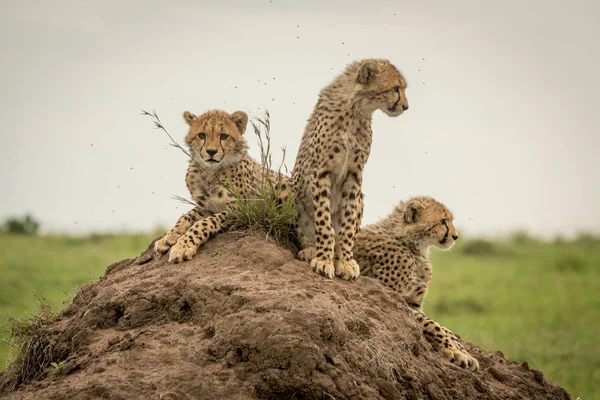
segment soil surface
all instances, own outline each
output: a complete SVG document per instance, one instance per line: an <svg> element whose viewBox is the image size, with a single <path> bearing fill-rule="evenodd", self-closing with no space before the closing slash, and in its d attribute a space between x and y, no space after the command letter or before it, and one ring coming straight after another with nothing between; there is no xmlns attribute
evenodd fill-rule
<svg viewBox="0 0 600 400"><path fill-rule="evenodd" d="M501 353L488 351L466 343L467 350L480 362L480 371L473 373L446 362L423 337L401 297L371 278L362 277L352 284L339 279L329 280L315 274L308 264L295 260L293 253L256 236L228 233L206 243L192 261L175 265L167 263L167 257L152 254L153 243L139 257L120 261L109 266L101 279L82 288L56 321L46 327L40 339L58 362L65 360L60 369L46 366L36 379L12 390L22 377L20 370L14 366L0 373L0 392L8 399L330 399L570 399L565 390L546 380L541 372L505 359Z"/></svg>

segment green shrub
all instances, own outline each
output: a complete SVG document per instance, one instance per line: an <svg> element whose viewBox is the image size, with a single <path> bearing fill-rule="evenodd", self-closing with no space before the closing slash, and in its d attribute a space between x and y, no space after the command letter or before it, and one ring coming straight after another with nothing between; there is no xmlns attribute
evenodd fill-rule
<svg viewBox="0 0 600 400"><path fill-rule="evenodd" d="M463 253L467 255L479 255L477 256L486 255L494 255L498 253L498 250L496 245L490 241L483 239L476 239L474 240L470 240L464 243L461 247Z"/></svg>
<svg viewBox="0 0 600 400"><path fill-rule="evenodd" d="M576 254L567 254L561 256L555 260L554 265L554 270L561 272L579 272L585 270L585 260L580 255Z"/></svg>
<svg viewBox="0 0 600 400"><path fill-rule="evenodd" d="M577 244L580 244L586 246L596 246L600 245L600 236L595 235L591 233L579 233L573 242Z"/></svg>
<svg viewBox="0 0 600 400"><path fill-rule="evenodd" d="M526 231L525 230L521 230L512 234L509 239L513 244L520 245L526 245L531 244L538 243L538 240L531 235Z"/></svg>
<svg viewBox="0 0 600 400"><path fill-rule="evenodd" d="M11 217L6 219L2 226L2 231L13 234L35 235L39 232L40 223L36 220L30 215L26 214L25 216L21 217Z"/></svg>

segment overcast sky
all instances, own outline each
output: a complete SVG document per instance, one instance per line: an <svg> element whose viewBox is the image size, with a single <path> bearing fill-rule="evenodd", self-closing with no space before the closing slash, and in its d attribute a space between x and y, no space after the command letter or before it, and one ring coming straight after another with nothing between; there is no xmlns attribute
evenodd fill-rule
<svg viewBox="0 0 600 400"><path fill-rule="evenodd" d="M260 116L266 107L271 111L273 146L288 148L286 163L291 169L301 137L319 91L352 60L371 57L390 59L407 77L410 110L397 119L375 112L373 148L364 174L365 224L385 216L399 200L421 194L435 196L454 212L458 229L464 233L494 235L521 229L548 236L600 230L600 93L600 20L600 7L596 1L514 0L494 2L476 0L382 1L294 1L287 0L233 1L5 1L0 2L0 111L2 122L0 153L0 218L31 211L48 231L76 232L152 229L158 225L169 226L189 207L170 198L173 194L188 196L184 180L187 157L168 145L167 135L153 128L151 119L140 115L140 109L155 110L171 134L182 143L188 128L181 115L186 109L198 114L215 107ZM248 131L252 155L259 155L255 137Z"/></svg>

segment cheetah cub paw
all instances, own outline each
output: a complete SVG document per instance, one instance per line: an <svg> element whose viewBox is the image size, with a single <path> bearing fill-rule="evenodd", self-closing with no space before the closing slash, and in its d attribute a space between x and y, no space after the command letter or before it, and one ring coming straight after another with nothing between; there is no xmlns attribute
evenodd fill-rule
<svg viewBox="0 0 600 400"><path fill-rule="evenodd" d="M197 247L193 244L188 241L187 243L182 240L178 240L176 244L172 247L170 252L168 261L176 264L185 261L191 260L197 251Z"/></svg>
<svg viewBox="0 0 600 400"><path fill-rule="evenodd" d="M474 372L479 370L479 364L477 360L469 354L466 350L457 348L447 348L443 349L442 354L445 359L454 364L463 368L467 368Z"/></svg>
<svg viewBox="0 0 600 400"><path fill-rule="evenodd" d="M310 246L298 252L297 258L305 262L309 262L309 263L315 258L317 253L315 247L311 246Z"/></svg>
<svg viewBox="0 0 600 400"><path fill-rule="evenodd" d="M159 254L163 254L167 253L172 246L176 243L180 236L174 233L168 233L159 240L155 242L154 248L155 252Z"/></svg>
<svg viewBox="0 0 600 400"><path fill-rule="evenodd" d="M315 258L311 261L311 265L314 271L317 273L330 279L333 279L335 269L334 266L332 262L324 261Z"/></svg>
<svg viewBox="0 0 600 400"><path fill-rule="evenodd" d="M335 263L335 275L341 278L346 280L353 281L357 279L360 274L360 268L357 262L354 260L347 261L339 259Z"/></svg>

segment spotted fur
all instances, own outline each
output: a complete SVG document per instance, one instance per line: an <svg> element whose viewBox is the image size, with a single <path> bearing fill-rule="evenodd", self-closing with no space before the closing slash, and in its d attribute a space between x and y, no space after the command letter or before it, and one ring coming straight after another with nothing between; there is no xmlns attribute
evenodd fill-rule
<svg viewBox="0 0 600 400"><path fill-rule="evenodd" d="M361 223L363 210L362 173L370 152L372 138L371 119L373 112L380 109L393 118L400 115L409 107L405 92L406 82L401 73L387 60L367 59L350 64L343 73L321 91L317 103L305 129L292 174L298 219L298 234L301 250L298 258L311 263L313 270L329 278L334 275L352 281L360 275L360 267L353 258L352 251L355 235Z"/></svg>
<svg viewBox="0 0 600 400"><path fill-rule="evenodd" d="M197 207L180 217L172 229L162 238L155 243L155 251L162 255L170 250L169 261L175 263L191 259L196 253L198 248L211 237L229 227L229 210L236 205L235 200L241 196L257 196L262 183L263 175L262 167L247 154L248 146L243 136L249 120L245 112L239 111L229 114L220 110L211 110L198 117L186 111L183 116L189 126L189 131L185 139L186 144L189 148L191 157L186 175L186 185ZM275 188L281 196L282 201L288 196L289 186L289 178L271 171L271 179L279 186Z"/></svg>
<svg viewBox="0 0 600 400"><path fill-rule="evenodd" d="M361 265L363 275L376 278L383 284L402 294L422 329L424 335L436 349L441 351L444 358L462 367L475 371L479 369L478 361L469 354L461 343L459 337L446 328L429 318L422 310L422 303L432 277L432 268L429 258L429 247L434 246L447 251L459 237L453 223L453 215L444 205L429 197L415 197L406 202L401 202L390 215L375 224L366 226L358 233L354 249L355 260Z"/></svg>

